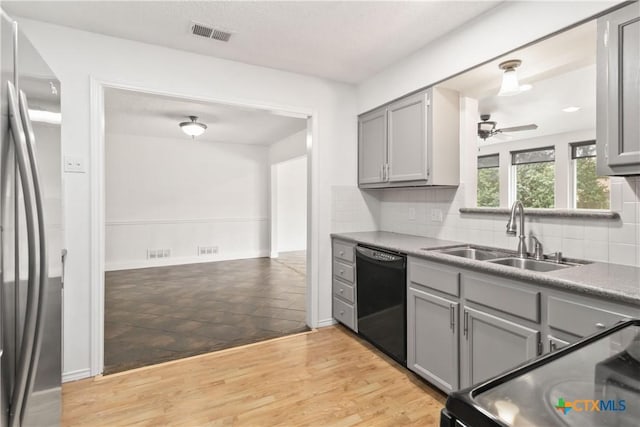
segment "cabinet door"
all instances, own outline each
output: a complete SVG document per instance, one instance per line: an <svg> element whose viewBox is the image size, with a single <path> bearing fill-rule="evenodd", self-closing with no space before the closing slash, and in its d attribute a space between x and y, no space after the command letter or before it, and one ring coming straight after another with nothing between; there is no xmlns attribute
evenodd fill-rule
<svg viewBox="0 0 640 427"><path fill-rule="evenodd" d="M381 108L365 115L361 116L358 121L358 168L359 184L379 183L385 181L384 176L384 169L387 159L387 117L385 108Z"/></svg>
<svg viewBox="0 0 640 427"><path fill-rule="evenodd" d="M424 92L401 100L389 106L388 111L389 139L388 143L389 147L388 176L390 182L420 180L426 180L428 176L427 171L426 116L427 96Z"/></svg>
<svg viewBox="0 0 640 427"><path fill-rule="evenodd" d="M458 344L459 330L457 326L457 316L459 303L430 294L410 287L408 291L407 322L407 367L429 381L447 393L459 389L459 371Z"/></svg>
<svg viewBox="0 0 640 427"><path fill-rule="evenodd" d="M540 344L538 331L477 310L465 307L463 315L463 324L464 338L462 342L463 352L463 367L465 374L465 387L488 379L512 368L536 356Z"/></svg>
<svg viewBox="0 0 640 427"><path fill-rule="evenodd" d="M548 338L549 346L549 352L553 352L557 350L570 344L572 344L570 342L559 338L552 335L548 335L547 338Z"/></svg>
<svg viewBox="0 0 640 427"><path fill-rule="evenodd" d="M640 108L640 35L640 10L636 2L598 19L598 64L599 68L598 79L598 143L605 142L603 153L607 158L606 162L614 174L626 175L640 173ZM606 110L605 121L599 116Z"/></svg>

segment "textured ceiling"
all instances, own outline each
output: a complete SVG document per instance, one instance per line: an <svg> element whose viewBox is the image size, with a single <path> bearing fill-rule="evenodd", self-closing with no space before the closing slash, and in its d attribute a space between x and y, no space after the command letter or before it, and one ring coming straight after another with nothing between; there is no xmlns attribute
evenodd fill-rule
<svg viewBox="0 0 640 427"><path fill-rule="evenodd" d="M496 6L500 1L257 1L64 1L37 2L22 1L2 1L3 8L10 14L93 32L124 38L227 59L352 83L357 83L399 60L446 33ZM191 20L230 31L233 35L228 43L192 36L189 31Z"/></svg>
<svg viewBox="0 0 640 427"><path fill-rule="evenodd" d="M209 126L204 134L196 138L200 142L212 142L269 145L306 128L306 120L302 119L282 116L259 110L171 97L116 89L106 89L105 94L105 129L107 133L117 133L141 136L177 139L189 139L179 128L179 122L189 121L188 116L194 115L199 117L198 121Z"/></svg>

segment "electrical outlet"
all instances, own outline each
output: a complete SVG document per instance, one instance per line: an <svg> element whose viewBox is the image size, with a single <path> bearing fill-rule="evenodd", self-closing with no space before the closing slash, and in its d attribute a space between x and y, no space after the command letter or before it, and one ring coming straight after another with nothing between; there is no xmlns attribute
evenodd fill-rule
<svg viewBox="0 0 640 427"><path fill-rule="evenodd" d="M438 222L442 222L443 220L443 213L441 209L431 209L431 221Z"/></svg>
<svg viewBox="0 0 640 427"><path fill-rule="evenodd" d="M198 249L198 255L201 256L209 256L214 255L218 253L218 247L216 246L199 246Z"/></svg>
<svg viewBox="0 0 640 427"><path fill-rule="evenodd" d="M169 249L147 249L147 259L152 259L167 258L171 256L171 250Z"/></svg>
<svg viewBox="0 0 640 427"><path fill-rule="evenodd" d="M85 166L85 162L82 157L70 156L64 156L64 172L73 173L86 173Z"/></svg>

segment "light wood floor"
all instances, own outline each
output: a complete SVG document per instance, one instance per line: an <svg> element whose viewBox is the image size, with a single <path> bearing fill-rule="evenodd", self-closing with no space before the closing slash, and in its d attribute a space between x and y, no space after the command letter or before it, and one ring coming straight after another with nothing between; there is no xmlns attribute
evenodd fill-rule
<svg viewBox="0 0 640 427"><path fill-rule="evenodd" d="M99 378L63 384L63 426L164 426L222 426L231 425L254 426L391 426L404 425L437 426L445 397L339 325L315 331L258 343Z"/></svg>

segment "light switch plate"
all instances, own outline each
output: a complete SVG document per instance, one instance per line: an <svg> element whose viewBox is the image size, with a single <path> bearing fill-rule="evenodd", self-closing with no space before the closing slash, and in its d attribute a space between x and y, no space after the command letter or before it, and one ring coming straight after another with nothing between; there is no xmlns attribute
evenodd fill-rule
<svg viewBox="0 0 640 427"><path fill-rule="evenodd" d="M443 213L441 209L432 209L431 212L431 220L435 222L442 222L443 220Z"/></svg>
<svg viewBox="0 0 640 427"><path fill-rule="evenodd" d="M85 165L85 161L82 157L70 156L64 156L64 172L71 173L86 173Z"/></svg>

